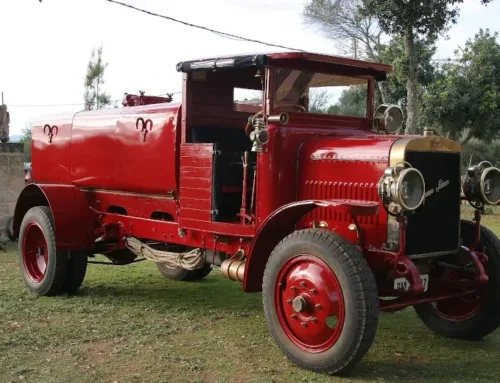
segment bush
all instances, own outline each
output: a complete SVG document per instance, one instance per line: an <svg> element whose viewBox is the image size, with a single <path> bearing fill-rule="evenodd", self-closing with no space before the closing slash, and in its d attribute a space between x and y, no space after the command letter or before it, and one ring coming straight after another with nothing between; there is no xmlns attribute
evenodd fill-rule
<svg viewBox="0 0 500 383"><path fill-rule="evenodd" d="M495 140L491 142L487 142L476 139L472 139L462 147L462 156L461 171L463 175L469 166L469 165L473 165L485 160L491 162L495 166L500 167L500 140Z"/></svg>

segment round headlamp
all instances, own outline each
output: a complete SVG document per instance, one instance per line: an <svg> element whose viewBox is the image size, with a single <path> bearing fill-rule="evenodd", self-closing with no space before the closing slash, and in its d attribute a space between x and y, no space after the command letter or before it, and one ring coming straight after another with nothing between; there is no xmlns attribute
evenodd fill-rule
<svg viewBox="0 0 500 383"><path fill-rule="evenodd" d="M413 211L420 207L423 202L425 193L425 182L421 173L416 169L411 167L397 166L386 169L378 184L378 193L384 204L388 206L391 202L398 205L404 210L409 211Z"/></svg>
<svg viewBox="0 0 500 383"><path fill-rule="evenodd" d="M402 126L404 118L402 109L398 105L382 104L376 110L374 116L374 124L377 131L383 131L392 134L396 133Z"/></svg>
<svg viewBox="0 0 500 383"><path fill-rule="evenodd" d="M469 168L465 177L464 178L462 187L463 193L468 201L474 203L493 205L496 205L500 203L500 170L487 161L482 162Z"/></svg>

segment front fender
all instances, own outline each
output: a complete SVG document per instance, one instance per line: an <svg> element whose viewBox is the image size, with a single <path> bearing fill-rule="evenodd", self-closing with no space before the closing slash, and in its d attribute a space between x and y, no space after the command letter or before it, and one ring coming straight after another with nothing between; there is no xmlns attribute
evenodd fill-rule
<svg viewBox="0 0 500 383"><path fill-rule="evenodd" d="M282 239L295 230L295 226L302 216L319 207L327 207L332 208L339 212L346 213L352 216L369 216L378 214L379 202L365 201L343 200L339 199L337 200L307 200L294 202L283 206L277 209L264 220L258 229L250 247L246 263L243 285L244 292L254 292L261 291L262 279L266 263L273 249Z"/></svg>

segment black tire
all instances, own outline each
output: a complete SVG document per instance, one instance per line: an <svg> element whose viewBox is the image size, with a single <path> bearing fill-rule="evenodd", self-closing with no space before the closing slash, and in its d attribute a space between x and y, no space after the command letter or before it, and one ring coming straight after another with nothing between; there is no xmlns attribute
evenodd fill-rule
<svg viewBox="0 0 500 383"><path fill-rule="evenodd" d="M15 240L13 226L14 217L10 217L7 223L7 229L6 233L9 240L13 241Z"/></svg>
<svg viewBox="0 0 500 383"><path fill-rule="evenodd" d="M212 269L210 264L205 264L202 268L195 270L188 270L183 268L169 269L165 264L161 263L156 263L156 265L163 276L167 279L173 281L184 281L186 282L197 281L202 279L209 275Z"/></svg>
<svg viewBox="0 0 500 383"><path fill-rule="evenodd" d="M74 294L78 291L82 284L84 280L86 273L88 261L88 257L86 252L82 251L70 251L69 254L66 277L61 290L64 293L70 294Z"/></svg>
<svg viewBox="0 0 500 383"><path fill-rule="evenodd" d="M363 358L370 348L374 340L378 324L379 303L376 283L372 272L363 256L354 245L335 233L318 229L307 229L294 232L281 241L273 251L267 263L263 279L263 302L267 324L277 344L292 362L303 368L321 373L336 374L346 374ZM301 347L287 335L280 321L275 296L275 286L279 287L285 296L287 290L286 283L281 280L279 285L275 285L279 276L287 265L302 254L310 254L313 260L317 259L330 268L339 283L343 299L345 318L344 323L334 344L327 349L311 352ZM290 303L289 298L286 303Z"/></svg>
<svg viewBox="0 0 500 383"><path fill-rule="evenodd" d="M52 296L61 294L63 285L66 278L68 263L67 253L57 252L51 211L48 207L42 206L30 208L23 219L20 228L19 242L18 249L21 273L24 281L30 291L42 296ZM46 267L41 278L33 278L33 274L27 266L28 252L25 253L23 248L25 241L29 243L26 230L32 226L40 228L46 245L46 254L47 258Z"/></svg>
<svg viewBox="0 0 500 383"><path fill-rule="evenodd" d="M486 289L485 300L473 315L462 320L447 320L435 310L439 309L439 304L423 304L414 306L416 313L426 326L437 334L446 337L468 340L479 340L496 330L500 325L500 240L495 234L485 227L481 226L481 245L486 246L486 254L488 257L488 261L484 266L489 279ZM471 245L475 237L475 223L468 221L461 221L461 235L465 246ZM460 298L457 298L457 304L460 304Z"/></svg>

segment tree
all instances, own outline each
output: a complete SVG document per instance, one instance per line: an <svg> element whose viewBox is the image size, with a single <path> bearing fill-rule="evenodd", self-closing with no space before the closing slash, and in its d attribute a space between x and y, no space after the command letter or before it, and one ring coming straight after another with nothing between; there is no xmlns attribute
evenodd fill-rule
<svg viewBox="0 0 500 383"><path fill-rule="evenodd" d="M464 47L455 52L456 59L445 64L439 69L436 81L429 86L424 96L423 111L423 121L428 125L435 128L452 139L459 140L465 145L472 137L489 140L499 137L500 129L500 69L500 46L497 41L498 33L491 34L489 30L482 30L471 39L466 42Z"/></svg>
<svg viewBox="0 0 500 383"><path fill-rule="evenodd" d="M328 114L342 115L347 116L366 117L367 97L367 88L358 86L352 86L348 88L350 89L343 90L339 99L337 103L330 106L327 111Z"/></svg>
<svg viewBox="0 0 500 383"><path fill-rule="evenodd" d="M100 109L108 105L111 100L110 95L102 91L102 86L105 82L104 79L104 74L108 64L103 62L102 55L103 47L99 47L96 52L95 47L91 54L91 59L88 64L87 71L84 82L85 90L84 94L85 108L88 109Z"/></svg>
<svg viewBox="0 0 500 383"><path fill-rule="evenodd" d="M375 96L377 104L386 103L393 103L401 105L406 116L407 93L406 86L406 75L408 68L405 58L404 40L397 35L384 42L382 40L382 29L379 27L377 17L369 14L363 13L362 0L310 0L306 3L303 13L304 20L308 25L316 27L328 38L334 40L343 52L352 54L357 57L370 61L381 62L393 65L394 72L389 75L387 81L382 83L376 82ZM417 73L418 80L420 85L418 94L420 95L423 89L432 79L433 67L431 59L436 50L434 40L429 38L416 40L416 49L418 54ZM351 41L357 41L354 46Z"/></svg>
<svg viewBox="0 0 500 383"><path fill-rule="evenodd" d="M22 137L19 141L23 143L24 149L24 162L31 162L31 155L32 133L32 129L33 123L29 123L23 128L22 133Z"/></svg>
<svg viewBox="0 0 500 383"><path fill-rule="evenodd" d="M388 34L398 36L403 39L407 64L406 80L407 96L407 112L408 110L406 133L413 134L417 132L419 119L418 86L418 52L416 46L417 39L429 39L434 40L440 35L445 34L451 23L456 23L459 13L457 5L463 2L463 0L362 0L361 14L377 18L381 30ZM481 0L482 5L492 0Z"/></svg>
<svg viewBox="0 0 500 383"><path fill-rule="evenodd" d="M326 89L319 89L312 88L310 91L309 112L313 113L327 113L328 105L330 100L330 96Z"/></svg>
<svg viewBox="0 0 500 383"><path fill-rule="evenodd" d="M378 49L381 43L381 36L382 32L378 26L376 18L370 15L365 16L360 13L361 0L309 0L306 4L302 15L304 20L307 25L317 27L328 38L334 40L336 44L343 52L352 54L354 57L376 62L380 60ZM384 89L378 84L378 92L383 103L385 100Z"/></svg>
<svg viewBox="0 0 500 383"><path fill-rule="evenodd" d="M381 61L393 65L393 72L389 74L386 81L380 85L384 88L385 98L385 102L399 105L403 111L405 119L402 130L406 127L407 107L407 99L406 76L408 70L404 52L405 50L403 39L395 35L388 43L380 45L378 49ZM420 105L422 96L429 85L434 81L435 75L435 66L433 65L432 58L436 50L436 46L433 40L425 39L427 40L417 40L415 46L419 57L417 68L418 90L417 94ZM376 105L382 103L377 94L375 96Z"/></svg>

